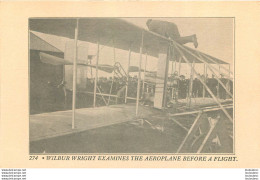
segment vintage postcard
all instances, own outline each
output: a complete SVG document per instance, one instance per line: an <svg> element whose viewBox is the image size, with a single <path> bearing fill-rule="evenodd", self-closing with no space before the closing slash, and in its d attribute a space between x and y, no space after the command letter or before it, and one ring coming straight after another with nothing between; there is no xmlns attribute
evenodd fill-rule
<svg viewBox="0 0 260 180"><path fill-rule="evenodd" d="M259 167L260 158L259 127L259 95L260 85L258 81L260 66L258 59L260 10L259 2L95 2L0 2L1 47L1 72L0 167L76 167L190 167L217 167L250 168Z"/></svg>

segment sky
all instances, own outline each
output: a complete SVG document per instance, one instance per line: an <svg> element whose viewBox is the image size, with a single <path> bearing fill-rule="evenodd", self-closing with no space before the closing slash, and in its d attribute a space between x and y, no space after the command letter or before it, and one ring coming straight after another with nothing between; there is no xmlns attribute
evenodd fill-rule
<svg viewBox="0 0 260 180"><path fill-rule="evenodd" d="M150 19L155 19L164 20L175 23L178 27L181 36L188 36L194 34L196 34L199 46L198 45L198 50L227 62L231 64L231 70L233 69L233 65L234 49L233 45L234 37L234 29L233 18L152 18ZM66 42L71 42L72 40L55 36L39 33L35 33L44 39L48 42L59 48L64 50ZM101 46L100 57L99 64L108 64L113 65L114 59L113 49L110 47ZM124 51L125 50L116 49L115 60L120 62L125 69L127 69L128 56L128 52ZM125 20L131 23L141 27L147 29L146 24L146 20L151 18L123 18ZM156 70L157 66L157 58L147 56L147 70ZM88 54L96 54L97 50L97 45L91 43L79 42L80 46L88 46ZM138 66L139 58L140 58L139 54L132 53L131 60L131 65ZM182 67L181 73L187 77L190 72L190 68L184 64L180 66ZM199 73L203 74L203 65L196 65L196 69ZM143 55L142 67L144 67L145 59L145 55ZM99 72L99 76L107 76L106 73ZM172 67L175 68L171 63L169 72L171 72ZM192 44L185 44L188 46L194 48ZM208 71L209 77L212 74ZM176 68L178 69L178 63Z"/></svg>

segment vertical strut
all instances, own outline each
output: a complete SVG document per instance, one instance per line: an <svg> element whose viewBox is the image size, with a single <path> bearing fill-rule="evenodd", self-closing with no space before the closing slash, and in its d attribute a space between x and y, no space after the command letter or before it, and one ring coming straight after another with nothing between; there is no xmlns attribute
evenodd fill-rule
<svg viewBox="0 0 260 180"><path fill-rule="evenodd" d="M79 20L77 19L75 30L75 40L74 38L75 43L74 52L73 69L73 89L72 110L72 129L76 128L75 127L75 119L76 103L76 93L77 77L77 54L78 48L77 44L78 38L78 28Z"/></svg>

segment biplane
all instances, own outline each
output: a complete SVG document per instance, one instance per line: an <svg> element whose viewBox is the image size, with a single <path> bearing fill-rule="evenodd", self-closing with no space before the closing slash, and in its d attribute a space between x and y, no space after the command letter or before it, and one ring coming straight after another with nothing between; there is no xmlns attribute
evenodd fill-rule
<svg viewBox="0 0 260 180"><path fill-rule="evenodd" d="M72 109L67 111L62 111L30 115L30 141L35 141L46 138L73 133L104 126L131 121L141 121L142 124L147 123L152 127L153 126L149 119L150 118L158 117L159 121L163 118L175 123L187 132L176 153L195 153L212 152L214 147L229 144L232 148L228 151L233 153L233 94L221 80L219 71L226 76L228 80L232 80L231 75L230 65L226 62L214 57L176 42L160 35L137 26L119 18L31 18L29 21L29 27L30 31L38 32L74 39L74 43L64 53L63 57L41 52L39 54L41 62L53 66L62 66L66 67L70 70L65 72L64 77L69 76L72 81L71 85L72 99ZM187 100L179 101L178 103L174 102L169 107L169 99L167 98L169 82L168 78L170 62L175 63L179 63L179 69L174 69L180 74L182 62L186 64L191 68L190 86ZM76 108L78 88L77 83L78 72L79 67L95 69L94 87L92 92L87 91L83 92L93 96L93 107L81 109ZM115 62L114 65L99 64L100 45L101 45L128 51L128 66L126 71L119 62ZM98 74L100 70L109 73L113 73L113 81L116 76L124 78L124 85L116 95L111 94L112 85L108 94L102 92L98 86ZM195 65L198 63L204 64L204 73L208 70L214 74L218 83L226 92L230 98L227 100L222 100L217 97L208 86L205 79L200 76L196 70ZM79 50L78 41L90 42L97 45L97 51L95 55L96 64L92 64L88 60L78 57ZM142 98L144 98L144 89L145 83L154 85L153 106L149 107L142 105ZM142 68L143 55L150 56L158 58L157 72L150 72L146 70L146 66ZM136 97L128 97L129 87L129 74L132 72L138 73L136 89ZM192 85L195 75L203 86L203 98L196 98L192 97ZM177 118L189 116L196 117L189 127L182 124ZM132 51L140 55L139 63L139 67L131 66L131 55ZM112 98L118 99L119 98L123 99L123 103L115 105L109 105ZM96 107L97 98L101 98L106 105L102 107ZM208 113L217 112L214 116L208 117ZM166 123L162 123L161 131L164 131ZM56 125L48 129L51 123L55 123L57 121ZM136 102L134 103L128 103L128 99ZM57 51L53 46L49 49ZM212 65L219 65L218 69ZM223 126L227 130L223 133ZM150 76L144 76L146 74L153 74ZM44 123L47 128L43 129ZM63 127L62 132L58 129ZM88 54L87 50L82 52ZM144 74L143 79L141 77L142 73ZM209 96L205 97L206 92ZM228 68L224 65L229 65Z"/></svg>

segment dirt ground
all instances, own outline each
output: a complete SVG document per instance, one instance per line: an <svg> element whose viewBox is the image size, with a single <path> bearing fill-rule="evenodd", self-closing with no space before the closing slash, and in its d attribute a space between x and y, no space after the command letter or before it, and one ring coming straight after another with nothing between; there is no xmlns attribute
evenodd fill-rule
<svg viewBox="0 0 260 180"><path fill-rule="evenodd" d="M78 133L48 139L32 142L30 144L30 153L42 154L43 153L93 153L169 153L175 153L188 132L170 120L154 120L150 119L147 121L140 121L123 123L105 127L90 130ZM233 149L233 143L224 136L224 141L220 141L223 145L221 148L215 149L215 153L232 153ZM181 117L177 120L180 122L188 129L190 128L196 116ZM220 138L225 132L223 126L218 128ZM217 113L211 114L207 116L215 117ZM164 131L162 132L162 126L164 123Z"/></svg>

